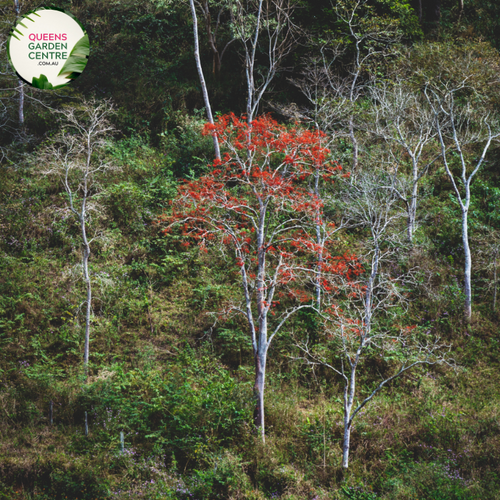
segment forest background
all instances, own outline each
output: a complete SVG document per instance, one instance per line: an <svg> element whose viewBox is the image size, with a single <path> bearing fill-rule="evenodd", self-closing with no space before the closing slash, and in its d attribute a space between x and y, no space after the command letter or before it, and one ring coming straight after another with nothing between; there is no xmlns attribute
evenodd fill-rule
<svg viewBox="0 0 500 500"><path fill-rule="evenodd" d="M165 0L57 1L54 6L68 9L86 27L92 48L85 72L66 88L45 91L21 84L7 62L6 38L17 17L38 6L35 2L1 1L0 120L0 498L39 499L163 498L232 499L467 499L500 499L500 412L498 278L500 240L499 131L500 6L492 0L407 1L403 0L262 2L266 15L253 42L259 1L227 0L192 2L198 24L200 60L218 133L223 160L214 166L214 141L205 125L208 111L195 61L191 3ZM290 273L275 282L285 286L281 301L254 302L261 289L250 286L250 310L261 320L263 308L278 315L293 311L266 350L265 428L256 416L256 360L248 316L235 314L244 296L241 278L245 262L226 233L205 238L208 218L197 213L198 226L173 224L200 209L214 210L215 192L206 193L207 180L245 200L239 177L219 178L217 167L246 168L253 151L264 166L256 177L261 183L301 161L302 176L289 177L294 203L272 213L275 230L301 213L301 233L291 233L266 255L270 266L285 260L301 278L291 287ZM262 118L262 126L236 140L229 113ZM346 427L350 432L349 465L345 461ZM219 230L228 219L219 213ZM344 265L325 267L328 259ZM237 230L249 230L236 220Z"/></svg>

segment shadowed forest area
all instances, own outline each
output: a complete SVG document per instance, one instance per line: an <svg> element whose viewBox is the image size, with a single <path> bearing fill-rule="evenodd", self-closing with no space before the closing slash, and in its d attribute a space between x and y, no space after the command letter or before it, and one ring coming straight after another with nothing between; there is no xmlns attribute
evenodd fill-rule
<svg viewBox="0 0 500 500"><path fill-rule="evenodd" d="M244 500L500 499L500 290L500 6L493 0L71 0L55 0L53 6L68 10L84 25L91 43L86 71L67 87L38 89L19 80L7 58L7 37L17 18L40 6L35 1L0 1L0 499L39 500L153 499Z"/></svg>

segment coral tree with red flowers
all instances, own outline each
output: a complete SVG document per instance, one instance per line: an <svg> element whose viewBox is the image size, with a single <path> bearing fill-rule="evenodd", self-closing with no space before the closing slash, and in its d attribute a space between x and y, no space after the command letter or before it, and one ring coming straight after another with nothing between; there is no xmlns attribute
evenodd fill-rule
<svg viewBox="0 0 500 500"><path fill-rule="evenodd" d="M234 264L241 277L242 295L240 303L231 303L225 312L238 312L246 316L252 341L255 364L255 394L256 398L255 423L264 439L264 394L266 361L269 345L293 313L302 308L316 308L315 294L320 286L324 293L332 293L336 276L359 272L351 256L333 256L328 247L332 239L324 237L334 230L334 225L323 220L323 201L317 188L319 179L325 182L333 182L333 177L341 173L341 167L331 160L325 133L299 128L287 129L266 115L256 119L250 124L232 114L220 116L215 124L206 124L203 134L216 134L221 145L222 159L214 161L210 172L198 179L185 182L178 190L178 195L172 204L172 214L164 217L168 225L165 231L181 225L186 246L195 241L205 252L208 246L218 246L225 254L230 248L234 253ZM319 226L323 238L317 239Z"/></svg>

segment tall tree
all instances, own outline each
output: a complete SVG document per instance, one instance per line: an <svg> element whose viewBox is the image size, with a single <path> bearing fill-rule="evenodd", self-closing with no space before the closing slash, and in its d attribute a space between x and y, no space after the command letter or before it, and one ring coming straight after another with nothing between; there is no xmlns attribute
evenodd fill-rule
<svg viewBox="0 0 500 500"><path fill-rule="evenodd" d="M353 0L346 2L335 2L334 13L342 35L333 39L324 41L323 36L319 45L320 59L307 62L303 78L295 82L310 102L313 108L305 113L322 129L329 132L333 138L347 137L352 146L351 165L351 175L356 176L358 169L361 142L360 137L366 129L365 123L357 123L360 109L359 103L369 94L368 89L373 83L373 67L376 61L382 63L385 58L391 55L393 46L401 39L402 33L396 20L378 17L366 0ZM363 107L361 114L365 112Z"/></svg>
<svg viewBox="0 0 500 500"><path fill-rule="evenodd" d="M204 249L211 244L224 254L230 249L234 255L230 263L239 271L242 293L241 302L233 302L225 306L225 314L242 314L246 318L252 343L255 368L255 422L265 442L264 411L264 396L267 356L271 342L295 312L305 308L315 309L314 290L318 274L318 249L313 230L316 215L323 204L321 198L309 189L308 180L318 172L327 180L339 172L339 166L328 161L329 150L321 145L325 134L297 129L287 130L266 116L255 119L251 124L232 115L220 116L214 125L206 124L205 133L217 134L225 151L221 160L215 160L211 173L181 186L173 205L172 215L164 217L168 223L167 232L177 225L182 227L184 236L192 238ZM336 258L323 246L321 266L321 285L324 290L331 289L326 278L347 272L348 256Z"/></svg>
<svg viewBox="0 0 500 500"><path fill-rule="evenodd" d="M89 263L93 238L89 238L89 225L92 220L92 214L97 212L96 196L102 192L102 177L114 167L102 159L102 150L114 128L108 120L113 110L112 105L107 101L100 103L93 100L57 111L62 121L62 130L41 153L49 168L43 171L42 174L55 177L60 180L67 196L66 210L73 216L79 227L82 240L82 268L86 291L86 300L84 350L84 365L85 375L88 376L89 352L92 310L92 287Z"/></svg>
<svg viewBox="0 0 500 500"><path fill-rule="evenodd" d="M392 157L392 164L396 164L396 169L393 173L395 180L391 187L403 203L406 211L408 241L412 242L416 228L419 188L422 179L441 154L435 151L435 140L437 133L433 125L434 116L425 99L420 93L415 92L408 88L408 84L397 78L394 83L372 86L369 90L373 103L373 108L374 117L373 130L375 134L386 142ZM410 171L407 177L400 167L402 156L410 159Z"/></svg>
<svg viewBox="0 0 500 500"><path fill-rule="evenodd" d="M435 126L441 150L445 171L452 185L454 194L461 211L462 225L461 229L464 254L464 289L465 297L464 312L466 320L470 321L472 313L472 289L471 285L472 257L469 241L468 226L469 211L471 206L471 183L483 164L487 153L494 140L500 136L500 125L479 102L473 103L472 99L463 104L464 99L456 98L465 87L465 81L463 85L449 89L434 89L429 86L425 87L425 94L433 112Z"/></svg>
<svg viewBox="0 0 500 500"><path fill-rule="evenodd" d="M325 327L324 341L310 345L309 341L299 341L296 345L302 354L299 358L309 364L324 366L340 376L343 386L344 435L342 464L344 469L348 469L351 432L355 417L388 383L419 364L454 364L448 355L450 346L444 345L438 337L430 338L412 326L404 326L399 318L408 302L407 285L415 285L412 272L397 270L403 246L403 233L397 221L405 215L398 207L398 197L390 185L391 179L387 174L371 174L360 174L355 185L349 185L343 195L348 223L367 232L358 258L364 268L359 276L336 284L337 294L330 296L335 301L321 311ZM392 373L375 384L370 394L360 400L357 385L358 372L363 369L363 358L375 355L396 366ZM383 320L388 317L392 319L393 327L387 327Z"/></svg>

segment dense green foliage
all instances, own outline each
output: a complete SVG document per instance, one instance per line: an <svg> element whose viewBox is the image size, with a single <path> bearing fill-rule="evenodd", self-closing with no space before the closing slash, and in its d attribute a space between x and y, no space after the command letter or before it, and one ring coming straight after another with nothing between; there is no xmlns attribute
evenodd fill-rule
<svg viewBox="0 0 500 500"><path fill-rule="evenodd" d="M230 256L185 245L180 230L163 235L159 217L168 210L181 181L199 177L213 159L212 139L200 134L206 117L193 57L192 24L188 3L156 0L59 0L56 6L68 8L88 29L92 50L86 70L71 86L55 91L26 88L24 128L17 126L17 80L9 69L3 47L0 64L0 418L0 499L295 499L500 499L500 296L494 304L500 264L500 156L496 142L473 184L469 231L473 257L473 317L469 324L463 319L463 258L459 208L440 160L432 164L419 189L419 222L414 242L396 268L419 268L408 309L401 309L396 323L439 334L450 345L460 370L436 366L416 368L390 384L358 416L352 431L350 469L342 471L342 381L322 366L314 369L298 361L294 341L306 336L320 344L324 336L318 318L306 311L296 315L270 348L266 398L266 445L261 444L253 424L253 355L246 322L241 318L214 315L242 291ZM390 57L374 57L361 71L362 82L390 82L401 78L416 91L433 78L455 83L470 72L475 91L458 97L479 104L494 117L499 111L498 89L500 10L495 1L467 1L461 16L456 1L442 1L439 29L421 20L407 0L372 0L360 14L371 29L391 29L397 39ZM115 132L110 135L102 159L117 167L107 171L88 223L93 238L90 268L93 291L89 378L86 382L82 365L85 287L82 278L80 229L67 210L67 196L58 178L45 174L42 152L62 127L53 110L90 96L113 99ZM319 0L301 0L293 16L300 43L286 57L261 108L287 124L298 118L292 114L310 104L299 88L309 62L338 43L345 49L332 66L339 77L347 77L355 48L332 4ZM245 84L241 44L230 43L218 74L212 71L212 57L204 26L200 27L202 57L214 111L241 113L245 108ZM392 373L393 360L367 355L357 381L361 397L369 394L377 380ZM375 169L387 145L361 128L360 169ZM338 235L338 251L360 252L368 231L353 226ZM350 170L353 147L346 133L332 146L332 156ZM3 41L15 19L11 1L0 0ZM367 96L356 103L356 121L374 119ZM223 12L219 41L222 47L232 39L228 13ZM327 217L339 218L338 206L324 208ZM407 155L397 159L402 172L410 169ZM473 143L466 152L475 159L481 147ZM84 434L85 411L88 415L89 435ZM22 9L34 8L37 2L25 1ZM53 426L48 420L53 405Z"/></svg>

